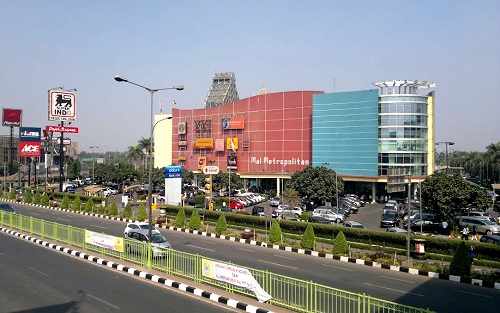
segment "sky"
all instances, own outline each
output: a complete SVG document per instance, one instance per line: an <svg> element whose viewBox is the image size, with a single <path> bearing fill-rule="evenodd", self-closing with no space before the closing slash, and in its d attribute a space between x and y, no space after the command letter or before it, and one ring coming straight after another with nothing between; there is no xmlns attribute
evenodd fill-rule
<svg viewBox="0 0 500 313"><path fill-rule="evenodd" d="M500 142L500 103L498 95L500 90L500 0L464 1L460 0L440 1L237 1L116 1L0 0L0 107L23 109L23 126L44 128L57 122L48 121L47 91L53 87L76 88L76 121L70 126L79 127L79 133L68 136L78 143L80 151L91 152L90 146L98 146L95 152L126 151L143 137L149 137L150 121L150 93L130 84L117 82L112 78L117 74L146 87L161 88L184 84L184 91L166 90L154 94L154 114L166 113L170 113L173 105L180 109L202 108L215 73L234 72L240 99L248 98L264 87L270 92L302 90L318 90L334 92L374 89L373 82L400 79L433 81L436 85L435 141L453 141L455 150L484 152L489 143ZM0 134L9 135L9 127L0 127Z"/></svg>

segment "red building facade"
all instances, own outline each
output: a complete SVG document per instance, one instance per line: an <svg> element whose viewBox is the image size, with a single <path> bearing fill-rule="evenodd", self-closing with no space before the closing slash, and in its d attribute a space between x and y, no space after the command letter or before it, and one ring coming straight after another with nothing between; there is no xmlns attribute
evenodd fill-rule
<svg viewBox="0 0 500 313"><path fill-rule="evenodd" d="M248 178L269 178L278 177L285 172L289 174L302 170L312 164L312 94L324 93L321 91L292 91L258 95L216 107L199 109L186 110L172 109L172 117L173 127L172 134L172 160L174 164L182 166L188 170L196 171L201 169L203 165L217 165L224 173L230 170Z"/></svg>

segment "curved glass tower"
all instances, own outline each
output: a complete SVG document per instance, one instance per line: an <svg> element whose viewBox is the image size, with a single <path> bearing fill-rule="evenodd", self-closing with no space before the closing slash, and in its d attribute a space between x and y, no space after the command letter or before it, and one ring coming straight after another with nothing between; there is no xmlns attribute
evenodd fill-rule
<svg viewBox="0 0 500 313"><path fill-rule="evenodd" d="M425 81L403 80L375 82L374 85L380 88L379 94L378 131L378 139L379 175L387 175L387 168L394 167L403 167L410 170L413 175L427 175L428 171L429 140L433 138L432 128L433 118L433 105L428 106L430 96L418 95L418 89L435 87L434 83Z"/></svg>

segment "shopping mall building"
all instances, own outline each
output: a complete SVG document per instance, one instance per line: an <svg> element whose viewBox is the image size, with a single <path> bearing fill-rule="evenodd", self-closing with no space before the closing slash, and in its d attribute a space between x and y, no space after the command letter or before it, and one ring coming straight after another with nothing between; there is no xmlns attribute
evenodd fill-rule
<svg viewBox="0 0 500 313"><path fill-rule="evenodd" d="M311 166L326 166L337 173L346 182L346 193L361 193L374 197L386 194L388 169L398 167L412 173L412 183L417 184L434 170L434 91L421 94L420 89L433 88L435 84L424 81L400 80L374 83L375 89L357 91L325 93L321 91L293 91L262 94L220 105L188 110L173 109L171 115L155 115L155 167L178 165L199 174L203 165L218 165L221 171L235 172L246 181L246 187L254 187L261 191L275 190L279 193L286 181L296 172Z"/></svg>

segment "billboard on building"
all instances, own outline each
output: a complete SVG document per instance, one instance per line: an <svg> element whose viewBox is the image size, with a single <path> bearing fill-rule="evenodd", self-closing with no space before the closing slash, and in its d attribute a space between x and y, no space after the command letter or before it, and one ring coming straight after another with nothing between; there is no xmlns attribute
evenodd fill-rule
<svg viewBox="0 0 500 313"><path fill-rule="evenodd" d="M244 118L223 118L222 121L222 129L225 130L244 129Z"/></svg>
<svg viewBox="0 0 500 313"><path fill-rule="evenodd" d="M21 123L22 114L22 110L21 109L3 108L3 113L2 124L3 126L7 126L20 127Z"/></svg>
<svg viewBox="0 0 500 313"><path fill-rule="evenodd" d="M196 149L209 149L213 148L213 139L211 138L194 138L193 143L193 148Z"/></svg>

